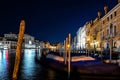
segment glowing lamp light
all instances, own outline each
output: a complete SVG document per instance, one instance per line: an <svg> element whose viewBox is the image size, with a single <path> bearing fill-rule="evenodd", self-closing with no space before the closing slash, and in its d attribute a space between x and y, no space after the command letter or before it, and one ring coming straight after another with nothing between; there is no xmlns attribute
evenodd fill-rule
<svg viewBox="0 0 120 80"><path fill-rule="evenodd" d="M95 45L99 44L97 43L99 42L95 42Z"/></svg>
<svg viewBox="0 0 120 80"><path fill-rule="evenodd" d="M89 41L91 39L89 38L86 40Z"/></svg>
<svg viewBox="0 0 120 80"><path fill-rule="evenodd" d="M70 45L68 43L67 47L70 48Z"/></svg>
<svg viewBox="0 0 120 80"><path fill-rule="evenodd" d="M32 44L31 40L30 42L29 40L29 44Z"/></svg>

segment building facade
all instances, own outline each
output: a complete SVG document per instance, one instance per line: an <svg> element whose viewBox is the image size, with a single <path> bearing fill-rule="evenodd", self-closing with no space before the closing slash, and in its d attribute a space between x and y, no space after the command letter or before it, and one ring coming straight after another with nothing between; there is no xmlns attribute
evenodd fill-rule
<svg viewBox="0 0 120 80"><path fill-rule="evenodd" d="M9 33L4 34L4 38L11 41L17 41L18 35L11 32Z"/></svg>
<svg viewBox="0 0 120 80"><path fill-rule="evenodd" d="M86 48L86 37L87 39L86 34L86 23L82 28L81 26L77 32L77 46L76 44L77 49L82 49L82 50Z"/></svg>
<svg viewBox="0 0 120 80"><path fill-rule="evenodd" d="M9 34L4 34L4 36L0 41L0 48L3 49L16 49L17 45L17 34L11 33L7 33Z"/></svg>
<svg viewBox="0 0 120 80"><path fill-rule="evenodd" d="M98 12L98 16L93 20L91 20L87 22L86 23L82 28L81 26L77 32L77 45L75 46L82 48L80 49L85 48L91 50L102 51L106 50L110 50L110 49L115 52L120 52L120 0L118 0L118 4L109 11L108 10L108 6L105 6L104 9L104 14L105 14L102 18L101 13L102 12Z"/></svg>
<svg viewBox="0 0 120 80"><path fill-rule="evenodd" d="M102 21L102 32L103 42L104 44L103 43L104 48L109 48L107 49L112 48L113 51L117 51L120 52L120 3L118 3L115 7L105 14L105 16L103 16Z"/></svg>
<svg viewBox="0 0 120 80"><path fill-rule="evenodd" d="M17 42L15 41L0 41L0 49L15 49L17 44Z"/></svg>
<svg viewBox="0 0 120 80"><path fill-rule="evenodd" d="M0 41L0 48L3 49L16 49L17 46L18 34L10 33L6 34L4 34L4 36ZM26 34L24 34L23 41L23 43L22 48L26 48L24 49L28 48L31 49L29 48L34 48L32 49L37 48L36 45L39 46L40 46L39 43L39 41L36 42L34 37L30 35Z"/></svg>
<svg viewBox="0 0 120 80"><path fill-rule="evenodd" d="M24 42L23 46L24 44L24 48L36 48L35 39L33 36L26 34L25 33L23 38Z"/></svg>

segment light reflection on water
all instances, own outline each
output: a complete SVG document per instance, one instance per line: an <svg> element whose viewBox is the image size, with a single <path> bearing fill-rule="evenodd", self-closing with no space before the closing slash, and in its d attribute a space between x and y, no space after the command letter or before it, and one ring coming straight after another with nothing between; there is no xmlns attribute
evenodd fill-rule
<svg viewBox="0 0 120 80"><path fill-rule="evenodd" d="M23 60L23 64L22 69L24 74L22 75L25 76L32 76L34 74L35 62L34 58L35 54L35 50L31 50L28 49L24 50L24 54L23 58L24 56Z"/></svg>
<svg viewBox="0 0 120 80"><path fill-rule="evenodd" d="M18 79L21 80L64 80L68 79L64 77L66 77L66 74L65 76L63 72L62 74L48 67L41 65L39 61L40 59L40 50L30 49L25 49L22 54L21 57L21 61L19 69L20 69L18 75ZM0 80L10 80L12 78L12 74L14 66L15 54L15 50L0 50Z"/></svg>
<svg viewBox="0 0 120 80"><path fill-rule="evenodd" d="M68 76L67 73L60 71L58 71L54 69L47 67L49 66L41 65L40 62L40 50L30 49L27 49L23 50L23 52L21 56L21 62L19 68L18 76L18 80L68 80ZM12 74L14 66L15 56L15 50L0 50L0 80L10 80L12 78ZM88 78L89 79L83 79L85 78L81 79L80 76L81 75L79 75L75 73L75 74L73 73L70 77L71 80L92 80ZM99 80L101 80L100 78Z"/></svg>
<svg viewBox="0 0 120 80"><path fill-rule="evenodd" d="M9 50L0 50L0 78L6 78L8 76L9 66L9 61L8 56L9 58L8 51ZM3 75L5 76L2 76Z"/></svg>

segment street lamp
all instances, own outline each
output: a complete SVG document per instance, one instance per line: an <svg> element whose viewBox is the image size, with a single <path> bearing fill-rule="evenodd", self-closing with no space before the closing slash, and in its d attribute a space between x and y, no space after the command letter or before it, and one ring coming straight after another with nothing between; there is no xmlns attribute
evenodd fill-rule
<svg viewBox="0 0 120 80"><path fill-rule="evenodd" d="M100 44L101 50L101 61L102 59L102 55L103 57L102 52L103 48L102 47L102 40Z"/></svg>
<svg viewBox="0 0 120 80"><path fill-rule="evenodd" d="M89 57L90 46L90 42L89 44L90 38L91 37L88 37L87 42L87 43L88 55Z"/></svg>
<svg viewBox="0 0 120 80"><path fill-rule="evenodd" d="M112 58L112 50L113 38L114 37L113 34L110 34L107 39L107 40L109 44L110 52L109 57L109 61L111 64Z"/></svg>
<svg viewBox="0 0 120 80"><path fill-rule="evenodd" d="M95 55L96 45L96 40L97 32L98 32L95 28L93 33L94 45L94 53Z"/></svg>
<svg viewBox="0 0 120 80"><path fill-rule="evenodd" d="M109 43L110 43L109 47L110 45L110 64L112 60L112 38L111 36Z"/></svg>

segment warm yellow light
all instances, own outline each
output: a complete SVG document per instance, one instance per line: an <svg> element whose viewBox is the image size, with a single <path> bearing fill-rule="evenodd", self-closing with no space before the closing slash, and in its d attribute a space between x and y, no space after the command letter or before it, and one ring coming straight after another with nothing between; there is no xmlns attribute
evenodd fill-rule
<svg viewBox="0 0 120 80"><path fill-rule="evenodd" d="M70 48L70 45L68 43L67 47Z"/></svg>
<svg viewBox="0 0 120 80"><path fill-rule="evenodd" d="M96 41L95 44L96 45L99 43Z"/></svg>
<svg viewBox="0 0 120 80"><path fill-rule="evenodd" d="M90 43L90 45L94 45L94 43Z"/></svg>
<svg viewBox="0 0 120 80"><path fill-rule="evenodd" d="M87 38L87 41L91 40L89 39L91 38Z"/></svg>

